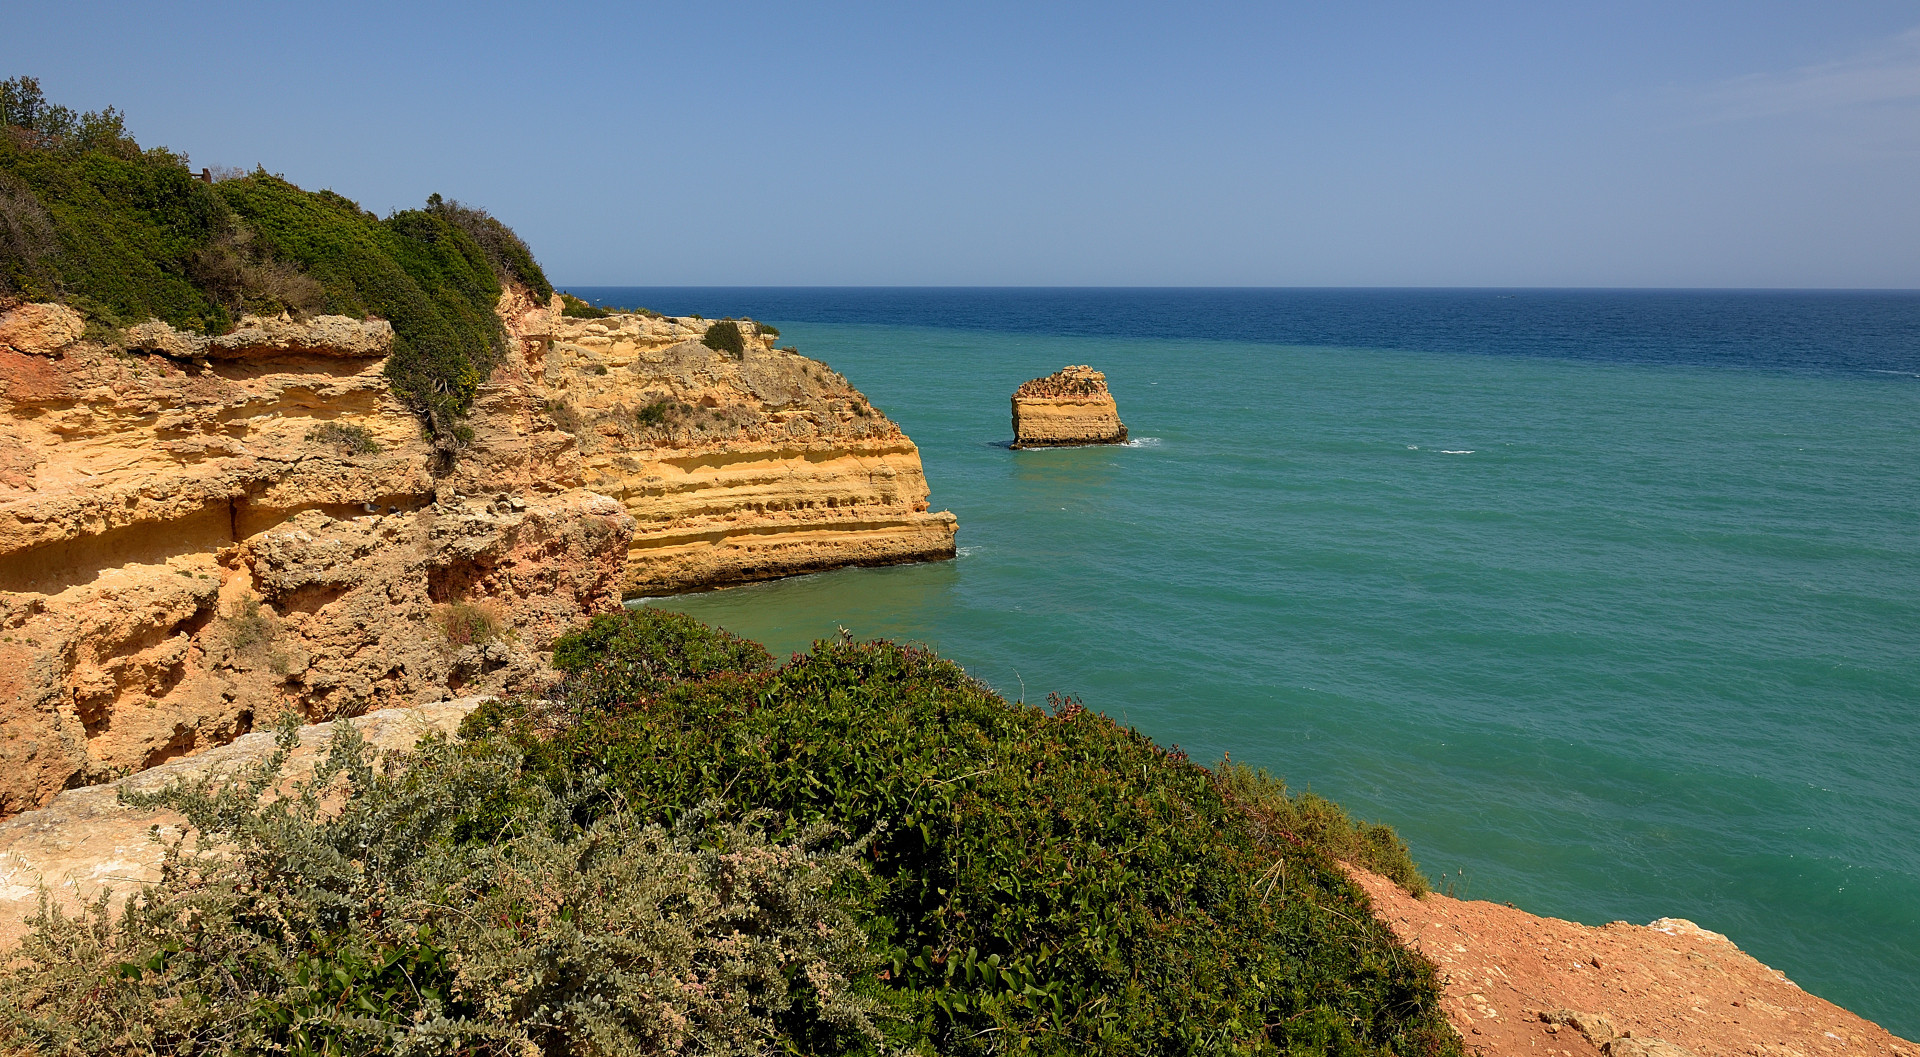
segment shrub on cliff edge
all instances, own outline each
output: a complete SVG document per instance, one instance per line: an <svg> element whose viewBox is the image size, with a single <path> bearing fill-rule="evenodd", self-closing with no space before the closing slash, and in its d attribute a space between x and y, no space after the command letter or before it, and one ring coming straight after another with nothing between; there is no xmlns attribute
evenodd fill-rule
<svg viewBox="0 0 1920 1057"><path fill-rule="evenodd" d="M744 339L738 324L730 319L711 324L706 330L702 339L702 344L715 351L723 352L740 359L744 354Z"/></svg>
<svg viewBox="0 0 1920 1057"><path fill-rule="evenodd" d="M140 149L115 110L79 115L45 101L32 77L0 81L0 292L69 303L99 328L125 327L151 318L207 334L225 333L241 312L327 312L389 320L396 334L386 370L393 392L421 417L447 457L460 446L461 426L476 391L504 350L505 334L493 311L504 281L520 282L542 299L553 289L522 240L487 212L432 196L425 209L399 211L382 220L331 191L308 192L263 171L208 183L188 172L185 157L161 148Z"/></svg>
<svg viewBox="0 0 1920 1057"><path fill-rule="evenodd" d="M725 813L769 811L783 834L822 824L873 836L854 908L884 962L885 997L900 1019L880 1022L894 1044L917 1054L1457 1053L1431 966L1398 945L1316 843L1280 833L1244 810L1246 781L1231 782L1068 700L1051 712L1009 704L930 652L884 643L827 642L773 670L737 640L680 616L643 610L606 619L600 633L563 642L555 657L573 681L550 703L484 708L468 719L469 737L511 737L552 788L570 788L588 772L604 783L606 801L635 805L664 823L706 803ZM727 668L732 650L742 650L751 663Z"/></svg>
<svg viewBox="0 0 1920 1057"><path fill-rule="evenodd" d="M1309 841L1283 838L1244 810L1231 782L1066 699L1049 711L1009 704L930 652L886 643L823 642L777 669L761 647L678 615L644 610L600 618L556 646L566 683L542 698L485 704L462 725L463 742L427 741L403 770L376 770L344 729L326 766L297 796L261 806L278 768L135 799L180 810L220 854L201 858L176 845L162 878L114 925L104 900L78 919L45 912L0 990L6 1043L67 1052L525 1053L1094 1054L1460 1054L1441 1014L1435 971L1371 917L1365 899Z"/></svg>

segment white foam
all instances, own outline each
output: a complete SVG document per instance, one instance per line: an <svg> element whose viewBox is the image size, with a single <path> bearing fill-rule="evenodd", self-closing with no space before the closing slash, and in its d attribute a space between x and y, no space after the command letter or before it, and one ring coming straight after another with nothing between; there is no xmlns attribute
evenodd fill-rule
<svg viewBox="0 0 1920 1057"><path fill-rule="evenodd" d="M1128 440L1125 446L1134 447L1156 447L1162 444L1161 438L1151 437L1143 437Z"/></svg>
<svg viewBox="0 0 1920 1057"><path fill-rule="evenodd" d="M958 547L956 550L956 558L964 558L969 557L976 552L977 547L968 546L964 547Z"/></svg>
<svg viewBox="0 0 1920 1057"><path fill-rule="evenodd" d="M1476 452L1473 450L1444 450L1444 449L1439 452L1445 454L1457 454L1457 455L1472 454Z"/></svg>
<svg viewBox="0 0 1920 1057"><path fill-rule="evenodd" d="M1419 446L1410 444L1406 446L1407 450L1419 450Z"/></svg>

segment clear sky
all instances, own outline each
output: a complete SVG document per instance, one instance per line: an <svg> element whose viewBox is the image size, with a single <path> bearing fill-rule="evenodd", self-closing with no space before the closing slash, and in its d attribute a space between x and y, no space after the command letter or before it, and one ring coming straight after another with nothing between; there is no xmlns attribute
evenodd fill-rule
<svg viewBox="0 0 1920 1057"><path fill-rule="evenodd" d="M420 203L432 191L488 208L525 235L556 282L580 285L1247 285L1920 287L1920 3L1825 2L1203 3L709 4L121 3L8 0L0 31L0 75L36 74L50 97L80 109L119 105L138 138L188 152L196 165L264 166L310 188L330 187L380 212Z"/></svg>

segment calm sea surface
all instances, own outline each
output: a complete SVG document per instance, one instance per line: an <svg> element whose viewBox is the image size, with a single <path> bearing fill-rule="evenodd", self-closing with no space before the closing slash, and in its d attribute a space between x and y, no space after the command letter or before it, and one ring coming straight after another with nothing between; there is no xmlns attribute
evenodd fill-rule
<svg viewBox="0 0 1920 1057"><path fill-rule="evenodd" d="M1910 1037L1920 1036L1920 295L1653 292L625 289L575 289L603 303L776 322L787 341L845 373L919 443L936 505L959 515L961 558L951 563L834 573L658 601L790 652L834 630L927 642L1014 699L1063 691L1205 761L1229 752L1400 830L1431 877L1460 893L1590 923L1681 916L1722 932L1802 985ZM1074 362L1104 369L1135 442L1126 447L1010 452L1009 393L1021 382Z"/></svg>

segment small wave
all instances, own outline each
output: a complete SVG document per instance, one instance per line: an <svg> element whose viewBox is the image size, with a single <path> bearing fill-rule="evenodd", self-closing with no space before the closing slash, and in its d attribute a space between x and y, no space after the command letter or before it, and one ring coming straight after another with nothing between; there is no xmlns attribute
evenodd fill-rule
<svg viewBox="0 0 1920 1057"><path fill-rule="evenodd" d="M1126 442L1125 446L1132 447L1155 447L1160 446L1162 442L1161 438L1153 437L1142 437L1132 439Z"/></svg>
<svg viewBox="0 0 1920 1057"><path fill-rule="evenodd" d="M971 546L964 546L956 548L956 558L964 558L969 557L975 553L978 548Z"/></svg>
<svg viewBox="0 0 1920 1057"><path fill-rule="evenodd" d="M1457 455L1471 454L1475 453L1475 450L1448 450L1442 449L1439 453L1446 454L1459 454Z"/></svg>
<svg viewBox="0 0 1920 1057"><path fill-rule="evenodd" d="M1869 369L1869 373L1876 373L1915 378L1920 378L1920 372L1880 369Z"/></svg>

